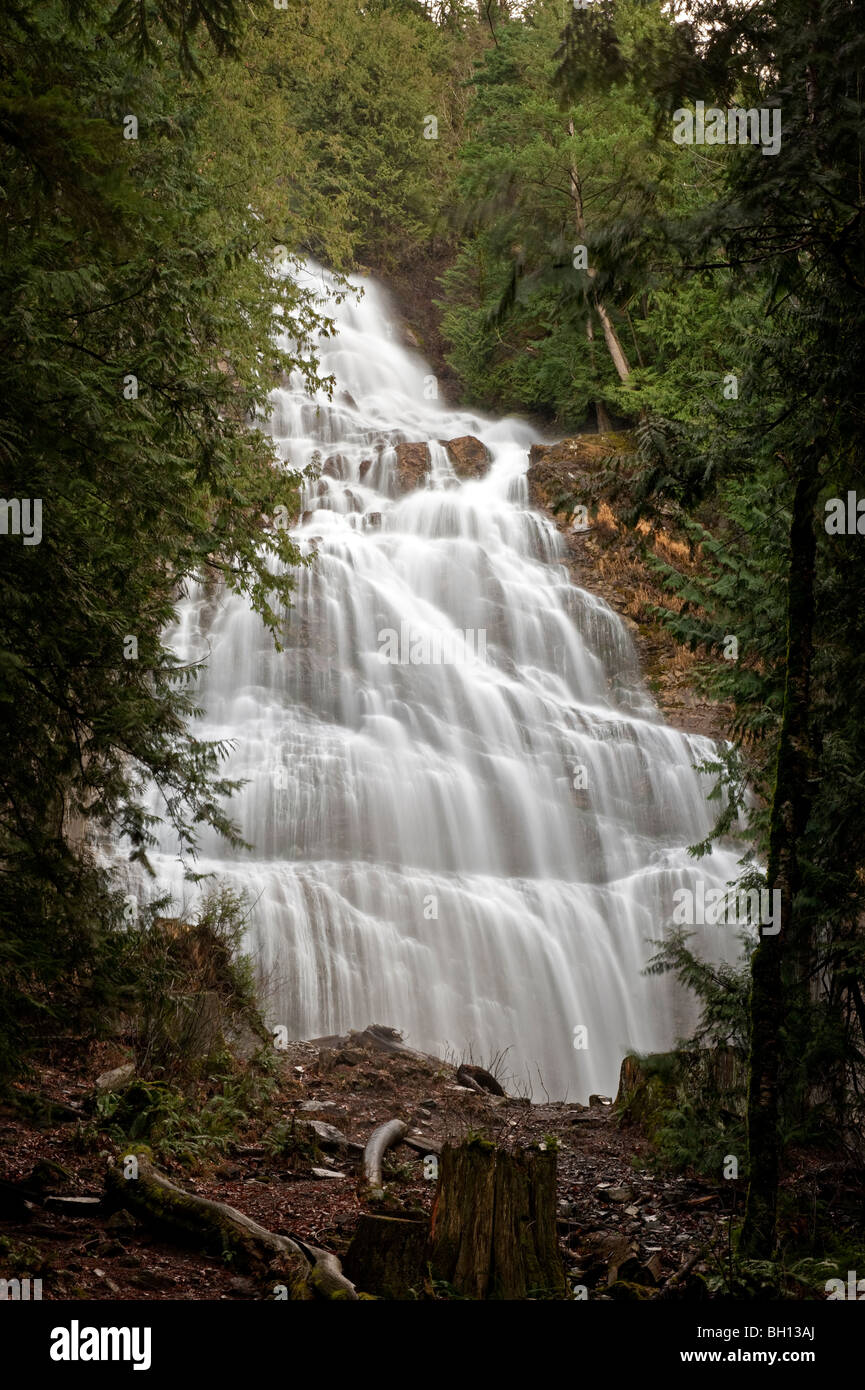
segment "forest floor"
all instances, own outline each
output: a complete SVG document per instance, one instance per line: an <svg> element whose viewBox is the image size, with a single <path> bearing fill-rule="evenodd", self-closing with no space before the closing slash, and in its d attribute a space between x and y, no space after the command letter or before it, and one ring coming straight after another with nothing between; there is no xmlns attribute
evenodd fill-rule
<svg viewBox="0 0 865 1390"><path fill-rule="evenodd" d="M621 1128L610 1103L543 1103L479 1093L457 1084L455 1066L419 1055L387 1054L361 1047L336 1048L292 1042L280 1057L267 1117L240 1129L220 1155L190 1167L162 1160L158 1166L185 1190L231 1204L275 1232L297 1236L343 1257L361 1213L416 1214L430 1212L434 1195L433 1164L404 1144L390 1151L385 1167L386 1198L375 1203L362 1181L358 1150L336 1149L318 1161L328 1178L292 1170L289 1160L272 1157L263 1140L268 1124L295 1116L332 1125L351 1143L363 1147L376 1125L396 1117L407 1122L410 1134L432 1140L430 1147L480 1134L502 1145L556 1144L558 1155L558 1228L561 1252L570 1287L583 1285L589 1296L706 1296L704 1278L723 1269L730 1212L741 1213L743 1193L739 1182L718 1183L656 1171L647 1142L635 1128ZM102 1198L106 1163L125 1152L93 1119L94 1079L112 1056L104 1043L47 1065L40 1076L40 1096L80 1110L84 1121L35 1123L9 1103L0 1109L0 1145L5 1159L0 1202L0 1253L0 1273L43 1278L43 1299L262 1299L273 1294L256 1280L232 1270L219 1259L154 1235L125 1211L110 1214L97 1203L67 1211L45 1194ZM35 1166L47 1160L62 1167L70 1177L41 1173ZM21 1188L39 1197L22 1203Z"/></svg>

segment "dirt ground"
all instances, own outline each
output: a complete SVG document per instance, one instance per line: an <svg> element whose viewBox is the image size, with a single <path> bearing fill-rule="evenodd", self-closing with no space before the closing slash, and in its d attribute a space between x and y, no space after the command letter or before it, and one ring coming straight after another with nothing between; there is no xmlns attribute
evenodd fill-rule
<svg viewBox="0 0 865 1390"><path fill-rule="evenodd" d="M610 1104L595 1098L592 1105L543 1103L479 1093L457 1083L455 1066L418 1055L391 1055L363 1047L333 1048L293 1042L279 1056L277 1086L267 1123L294 1115L336 1127L352 1147L325 1149L319 1165L328 1178L291 1170L290 1161L270 1157L262 1141L265 1123L252 1124L222 1155L193 1169L164 1162L159 1167L186 1190L231 1204L275 1232L297 1236L343 1257L362 1211L429 1212L433 1202L435 1164L405 1144L391 1150L385 1168L385 1204L372 1202L361 1179L360 1150L378 1124L395 1117L404 1120L416 1141L430 1140L429 1150L479 1134L507 1147L538 1142L556 1146L558 1157L558 1230L562 1257L571 1287L583 1286L591 1297L603 1296L611 1282L629 1281L650 1296L685 1294L695 1276L722 1266L727 1244L726 1217L742 1203L739 1183L708 1184L701 1179L657 1174L646 1142L635 1128L621 1128ZM81 1112L81 1119L36 1123L7 1103L0 1111L0 1148L4 1159L0 1212L0 1250L16 1265L6 1273L43 1278L43 1299L262 1299L273 1293L216 1259L152 1234L126 1212L107 1213L98 1202L66 1210L46 1194L101 1199L106 1164L123 1151L93 1128L94 1078L117 1058L102 1044L54 1059L39 1077L38 1093ZM33 1181L34 1167L46 1159L62 1166L71 1179L52 1178ZM82 1143L81 1128L90 1124L89 1141ZM21 1201L22 1188L39 1199Z"/></svg>

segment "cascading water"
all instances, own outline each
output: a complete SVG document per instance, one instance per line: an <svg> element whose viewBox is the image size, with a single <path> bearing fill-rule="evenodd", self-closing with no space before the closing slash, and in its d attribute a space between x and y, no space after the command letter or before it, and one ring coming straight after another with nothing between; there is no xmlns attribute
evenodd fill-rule
<svg viewBox="0 0 865 1390"><path fill-rule="evenodd" d="M640 972L672 912L673 890L700 878L717 887L735 876L735 854L720 850L695 866L686 848L710 829L706 783L692 768L714 745L665 726L643 689L628 633L607 604L569 583L556 528L528 507L525 475L532 430L522 421L485 419L429 401L429 369L393 338L385 297L373 283L360 280L365 296L329 306L339 333L318 345L322 369L337 380L333 403L306 395L301 383L275 391L270 427L283 457L299 468L317 451L328 458L323 476L309 487L297 540L318 552L313 566L301 572L281 654L242 598L197 590L184 600L171 644L185 661L212 651L199 695L207 713L197 734L235 741L228 773L249 780L231 809L253 852L232 850L211 833L203 837L197 870L213 872L254 899L249 946L267 983L269 1015L294 1037L310 1037L378 1022L395 1025L418 1048L469 1053L480 1062L507 1048L509 1069L556 1098L584 1099L590 1091L612 1092L625 1050L667 1047L689 1019L688 1005L668 977L647 979ZM460 482L438 440L480 436L494 458L486 477ZM424 487L399 495L393 446L399 441L429 441L433 466ZM160 884L190 900L168 835L153 860ZM723 955L725 927L701 928L703 953Z"/></svg>

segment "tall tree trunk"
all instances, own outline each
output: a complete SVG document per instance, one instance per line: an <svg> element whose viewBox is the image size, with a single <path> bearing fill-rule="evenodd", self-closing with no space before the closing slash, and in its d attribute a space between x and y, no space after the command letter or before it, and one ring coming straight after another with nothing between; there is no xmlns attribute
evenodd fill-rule
<svg viewBox="0 0 865 1390"><path fill-rule="evenodd" d="M597 431L601 433L608 432L613 428L604 403L599 399L595 400L596 423ZM590 368L593 381L595 376L595 342L591 311L589 311L586 321L586 333L589 350Z"/></svg>
<svg viewBox="0 0 865 1390"><path fill-rule="evenodd" d="M797 845L806 827L810 810L811 758L809 736L810 679L813 641L816 546L814 515L819 489L819 463L823 448L812 445L797 471L790 536L790 551L787 590L787 642L785 684L774 793L771 807L767 880L769 889L780 891L780 929L775 935L762 935L751 959L751 1015L748 1109L749 1183L745 1219L740 1246L742 1253L756 1258L770 1258L775 1247L778 1188L781 1158L780 1126L786 1041L784 1025L790 990L785 987L803 956L802 933L807 931L805 920L797 916L795 899L801 879Z"/></svg>
<svg viewBox="0 0 865 1390"><path fill-rule="evenodd" d="M630 368L620 341L605 306L592 285L590 292L590 302L594 307L602 326L607 347L620 380L625 384L630 376ZM576 233L580 243L584 245L585 227L584 212L580 179L576 166L572 161L569 166L569 184L571 197L574 207L574 217ZM569 137L575 135L573 120L569 119L567 128ZM590 280L594 280L597 272L590 266L587 271ZM593 332L588 332L589 339L593 342Z"/></svg>

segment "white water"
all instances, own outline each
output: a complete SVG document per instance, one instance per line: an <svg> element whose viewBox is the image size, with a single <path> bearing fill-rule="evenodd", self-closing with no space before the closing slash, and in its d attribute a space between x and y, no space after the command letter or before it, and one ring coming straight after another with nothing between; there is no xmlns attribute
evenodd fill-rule
<svg viewBox="0 0 865 1390"><path fill-rule="evenodd" d="M666 1048L690 1019L673 982L639 973L672 913L672 891L701 877L714 887L735 876L735 855L724 851L695 865L685 850L711 826L705 784L691 768L713 746L666 727L642 687L629 635L609 606L568 582L556 529L528 507L525 476L533 433L523 421L491 421L424 399L430 369L394 340L384 296L372 283L361 301L332 308L340 333L319 345L322 370L336 377L333 405L294 389L275 391L271 428L283 457L302 467L316 450L337 460L338 474L310 485L298 538L319 552L313 568L301 571L281 655L243 600L195 591L183 602L172 644L184 661L213 650L199 694L207 713L196 734L236 741L228 775L250 779L231 809L253 852L234 852L208 833L197 866L255 898L249 942L269 990L268 1013L294 1037L310 1037L379 1022L399 1027L414 1046L438 1052L447 1045L482 1062L507 1047L509 1068L555 1098L585 1099L590 1091L613 1092L625 1050ZM448 665L383 665L378 633L406 622L416 632L484 630L487 659ZM431 440L434 471L428 488L397 497L392 443ZM460 483L436 442L468 434L480 436L495 456L488 477ZM168 836L152 861L160 882L191 901ZM703 927L700 945L713 956L729 950L730 928ZM574 790L574 767L587 769L587 790ZM573 1047L577 1026L587 1028L587 1048ZM358 473L363 459L374 461L361 484Z"/></svg>

